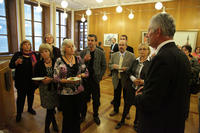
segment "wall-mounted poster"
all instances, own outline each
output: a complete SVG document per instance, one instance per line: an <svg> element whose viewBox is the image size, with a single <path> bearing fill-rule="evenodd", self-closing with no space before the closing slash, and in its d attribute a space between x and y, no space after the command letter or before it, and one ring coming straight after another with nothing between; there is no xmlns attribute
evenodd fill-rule
<svg viewBox="0 0 200 133"><path fill-rule="evenodd" d="M182 46L186 44L187 44L191 45L193 52L196 47L196 43L198 32L196 31L176 31L174 37L174 39L176 43L176 45ZM147 31L142 31L142 43L146 43L147 41L146 34L147 36Z"/></svg>
<svg viewBox="0 0 200 133"><path fill-rule="evenodd" d="M118 34L108 33L109 34L104 34L104 46L109 46L110 47L112 43L111 40L112 38L116 38L116 42L118 42Z"/></svg>

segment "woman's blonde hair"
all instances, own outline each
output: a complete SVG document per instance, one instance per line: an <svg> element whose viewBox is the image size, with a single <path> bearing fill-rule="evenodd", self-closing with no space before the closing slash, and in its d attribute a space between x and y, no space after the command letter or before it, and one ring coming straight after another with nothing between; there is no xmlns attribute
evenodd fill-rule
<svg viewBox="0 0 200 133"><path fill-rule="evenodd" d="M74 44L71 39L64 39L63 43L62 41L61 51L61 55L64 56L66 52L65 49L68 44L72 44L74 47L74 51L76 51L76 48Z"/></svg>
<svg viewBox="0 0 200 133"><path fill-rule="evenodd" d="M48 43L46 41L47 36L51 36L53 39L53 44L54 42L54 38L52 34L48 33L46 35L45 33L44 42L44 43Z"/></svg>
<svg viewBox="0 0 200 133"><path fill-rule="evenodd" d="M43 50L47 50L51 53L50 54L51 59L53 57L52 50L50 49L52 49L50 45L46 43L42 43L39 48L39 50L40 54Z"/></svg>
<svg viewBox="0 0 200 133"><path fill-rule="evenodd" d="M140 43L138 47L138 49L142 47L146 47L147 48L149 52L148 55L152 52L151 51L149 45L146 43Z"/></svg>
<svg viewBox="0 0 200 133"><path fill-rule="evenodd" d="M31 42L28 40L26 39L24 40L20 43L20 51L22 52L23 51L22 46L23 48L23 44L28 43L30 44L30 51L32 47L31 46Z"/></svg>

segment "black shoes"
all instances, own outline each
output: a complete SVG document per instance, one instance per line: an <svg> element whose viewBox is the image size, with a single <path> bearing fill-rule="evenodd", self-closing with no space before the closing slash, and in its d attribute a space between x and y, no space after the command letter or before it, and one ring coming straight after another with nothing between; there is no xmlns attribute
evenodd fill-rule
<svg viewBox="0 0 200 133"><path fill-rule="evenodd" d="M85 121L85 117L81 117L80 119L80 123L84 122Z"/></svg>
<svg viewBox="0 0 200 133"><path fill-rule="evenodd" d="M113 111L109 114L111 117L114 116L118 114L118 112L114 111Z"/></svg>
<svg viewBox="0 0 200 133"><path fill-rule="evenodd" d="M16 122L20 122L21 120L21 114L17 114L16 118Z"/></svg>
<svg viewBox="0 0 200 133"><path fill-rule="evenodd" d="M98 116L96 117L94 117L94 122L98 125L100 125L100 120Z"/></svg>
<svg viewBox="0 0 200 133"><path fill-rule="evenodd" d="M36 111L32 109L28 109L28 112L33 115L36 115Z"/></svg>
<svg viewBox="0 0 200 133"><path fill-rule="evenodd" d="M115 129L120 129L121 127L122 126L126 123L122 122L119 122L116 126Z"/></svg>

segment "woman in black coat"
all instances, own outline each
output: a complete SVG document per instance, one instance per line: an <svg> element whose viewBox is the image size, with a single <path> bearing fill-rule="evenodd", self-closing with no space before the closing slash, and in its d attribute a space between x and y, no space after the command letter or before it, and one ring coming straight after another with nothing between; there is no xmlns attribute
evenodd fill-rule
<svg viewBox="0 0 200 133"><path fill-rule="evenodd" d="M131 106L134 105L134 99L136 90L144 84L144 80L146 76L148 68L150 63L150 59L149 55L150 53L150 49L148 45L146 44L140 44L138 50L139 56L133 63L131 67L128 72L127 72L130 78L128 80L126 84L127 88L126 92L126 96L123 114L122 113L122 118L120 122L119 122L115 128L118 129L123 125L125 124L125 120L126 116L127 115L129 111ZM134 127L137 132L138 122L138 112L136 108L136 114L135 116Z"/></svg>
<svg viewBox="0 0 200 133"><path fill-rule="evenodd" d="M33 69L39 57L36 53L31 51L31 44L29 40L23 40L20 45L20 51L15 53L12 58L10 62L9 66L11 69L15 69L15 76L14 78L15 82L15 86L17 90L17 111L16 122L19 122L21 119L21 115L23 111L25 100L25 99L27 95L28 105L28 112L34 115L36 114L32 107L34 98L34 94L35 90L37 87L33 82L32 80L33 74Z"/></svg>

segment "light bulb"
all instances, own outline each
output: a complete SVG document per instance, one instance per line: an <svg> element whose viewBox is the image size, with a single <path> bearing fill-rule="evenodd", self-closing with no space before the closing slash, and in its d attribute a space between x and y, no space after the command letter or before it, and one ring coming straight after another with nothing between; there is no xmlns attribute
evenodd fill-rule
<svg viewBox="0 0 200 133"><path fill-rule="evenodd" d="M105 13L102 18L105 22L107 19L108 19Z"/></svg>
<svg viewBox="0 0 200 133"><path fill-rule="evenodd" d="M90 16L92 12L91 11L90 9L87 9L86 14L88 16Z"/></svg>
<svg viewBox="0 0 200 133"><path fill-rule="evenodd" d="M65 11L63 15L65 19L66 17L67 19L68 15Z"/></svg>
<svg viewBox="0 0 200 133"><path fill-rule="evenodd" d="M157 2L155 5L155 8L158 10L162 9L163 5L161 2Z"/></svg>
<svg viewBox="0 0 200 133"><path fill-rule="evenodd" d="M83 13L81 20L82 22L86 22L84 21L86 20Z"/></svg>
<svg viewBox="0 0 200 133"><path fill-rule="evenodd" d="M99 3L103 2L103 0L95 0Z"/></svg>
<svg viewBox="0 0 200 133"><path fill-rule="evenodd" d="M130 18L128 19L133 19L134 18L134 14L131 12L128 17Z"/></svg>
<svg viewBox="0 0 200 133"><path fill-rule="evenodd" d="M36 8L36 12L42 12L42 7L40 6L40 2L38 2L38 6Z"/></svg>
<svg viewBox="0 0 200 133"><path fill-rule="evenodd" d="M2 26L0 24L0 29L2 29Z"/></svg>
<svg viewBox="0 0 200 133"><path fill-rule="evenodd" d="M0 4L4 2L4 0L0 0Z"/></svg>
<svg viewBox="0 0 200 133"><path fill-rule="evenodd" d="M68 6L68 2L64 0L61 2L61 4L62 8L66 8Z"/></svg>
<svg viewBox="0 0 200 133"><path fill-rule="evenodd" d="M121 13L123 9L122 8L121 6L117 6L116 11L117 13Z"/></svg>

